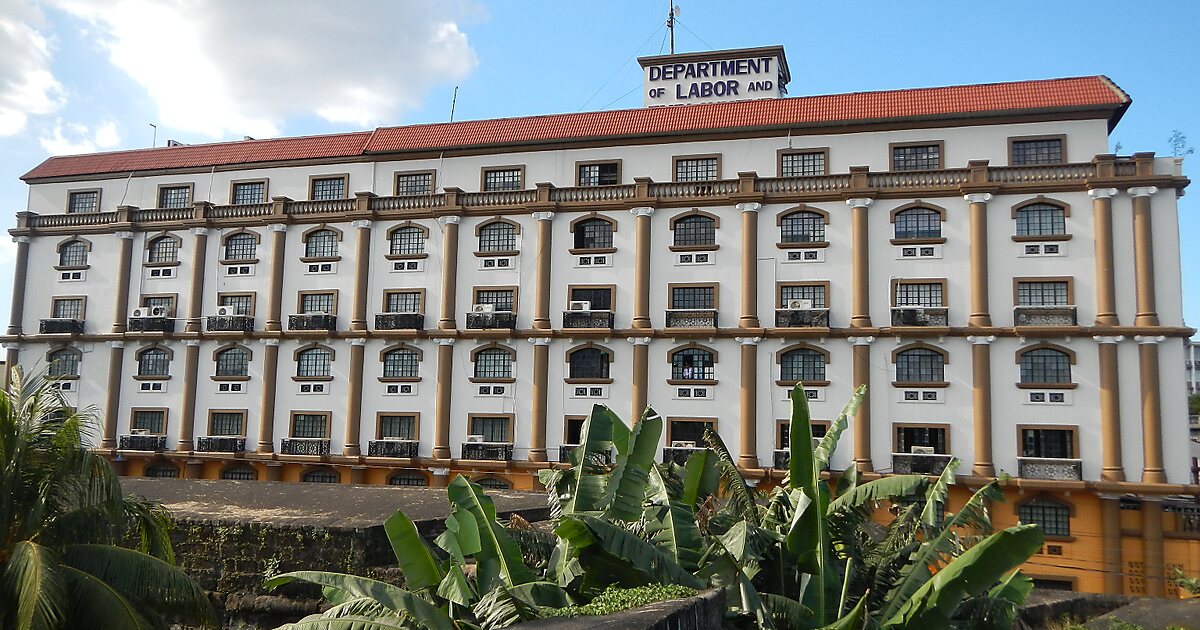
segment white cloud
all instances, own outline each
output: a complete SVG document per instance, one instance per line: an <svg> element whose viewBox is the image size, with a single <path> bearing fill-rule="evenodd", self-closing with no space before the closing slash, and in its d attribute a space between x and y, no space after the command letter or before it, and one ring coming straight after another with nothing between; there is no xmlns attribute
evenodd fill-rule
<svg viewBox="0 0 1200 630"><path fill-rule="evenodd" d="M51 45L38 28L43 22L43 17L34 4L25 0L0 0L0 137L13 135L24 130L29 116L56 112L64 103L63 88L50 71Z"/></svg>
<svg viewBox="0 0 1200 630"><path fill-rule="evenodd" d="M208 0L49 0L53 4L90 24L89 36L98 37L114 64L143 86L156 103L162 125L212 136L249 134L255 136L277 135L288 118L313 114L331 122L365 126L393 123L403 110L416 107L432 86L462 78L476 66L476 58L457 22L477 11L463 0L436 0L329 2L322 0Z"/></svg>
<svg viewBox="0 0 1200 630"><path fill-rule="evenodd" d="M50 134L39 138L39 142L43 148L52 155L70 155L95 152L99 149L105 149L117 146L120 142L120 137L115 123L111 121L106 122L93 129L85 125L77 123L71 123L63 124L60 119L54 126Z"/></svg>

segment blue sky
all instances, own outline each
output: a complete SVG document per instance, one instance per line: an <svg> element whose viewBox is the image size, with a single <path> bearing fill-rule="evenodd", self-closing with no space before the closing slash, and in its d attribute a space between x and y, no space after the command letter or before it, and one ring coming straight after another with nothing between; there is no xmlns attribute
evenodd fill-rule
<svg viewBox="0 0 1200 630"><path fill-rule="evenodd" d="M336 132L385 125L447 120L454 87L458 85L457 120L641 106L641 76L634 57L664 51L666 2L621 0L603 2L426 0L331 2L316 0L210 0L0 0L0 202L10 227L26 200L26 188L17 178L50 154L150 146L155 122L160 146L169 138L191 143L229 139ZM1178 128L1200 146L1200 85L1195 69L1200 61L1200 3L1091 1L919 2L864 1L849 3L675 0L681 7L675 45L678 52L784 44L792 74L791 95L801 95L1096 74L1107 74L1135 100L1110 140L1125 154L1140 150L1169 155L1168 136ZM1200 249L1183 248L1185 316L1192 325L1200 324L1200 275L1186 272L1200 264ZM1200 239L1200 191L1194 190L1179 202L1183 242ZM6 312L11 297L12 247L0 247L0 313Z"/></svg>

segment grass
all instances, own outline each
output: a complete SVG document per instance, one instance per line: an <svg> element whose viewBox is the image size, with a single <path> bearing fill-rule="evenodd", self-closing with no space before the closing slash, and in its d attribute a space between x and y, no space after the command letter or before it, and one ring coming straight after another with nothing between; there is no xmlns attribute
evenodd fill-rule
<svg viewBox="0 0 1200 630"><path fill-rule="evenodd" d="M651 585L632 588L622 588L611 586L589 603L581 606L571 606L560 608L549 608L542 611L546 617L575 617L608 615L658 602L695 596L698 590L677 585Z"/></svg>

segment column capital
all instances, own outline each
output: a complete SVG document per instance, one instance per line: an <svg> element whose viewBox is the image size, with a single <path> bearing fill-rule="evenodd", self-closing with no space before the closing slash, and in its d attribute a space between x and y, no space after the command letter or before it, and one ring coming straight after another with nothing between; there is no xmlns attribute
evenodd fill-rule
<svg viewBox="0 0 1200 630"><path fill-rule="evenodd" d="M651 337L631 337L626 339L628 342L636 346L644 346L649 345L651 341Z"/></svg>
<svg viewBox="0 0 1200 630"><path fill-rule="evenodd" d="M546 337L535 337L533 338L529 338L528 340L532 345L537 346L548 346L552 343L553 339Z"/></svg>
<svg viewBox="0 0 1200 630"><path fill-rule="evenodd" d="M123 349L125 346L125 342L121 340L113 340L108 343L109 347L113 349Z"/></svg>
<svg viewBox="0 0 1200 630"><path fill-rule="evenodd" d="M741 345L744 346L755 346L761 342L762 338L760 337L738 337L734 339Z"/></svg>
<svg viewBox="0 0 1200 630"><path fill-rule="evenodd" d="M1161 335L1156 336L1150 335L1134 335L1134 341L1139 344L1148 345L1157 344L1165 341L1166 337Z"/></svg>
<svg viewBox="0 0 1200 630"><path fill-rule="evenodd" d="M200 237L201 236L208 237L208 228L204 227L192 227L189 231L192 235Z"/></svg>
<svg viewBox="0 0 1200 630"><path fill-rule="evenodd" d="M1115 196L1120 192L1115 188L1096 188L1088 190L1088 195L1094 199L1108 199Z"/></svg>
<svg viewBox="0 0 1200 630"><path fill-rule="evenodd" d="M846 338L847 342L848 342L855 346L870 345L875 341L875 336L852 336Z"/></svg>
<svg viewBox="0 0 1200 630"><path fill-rule="evenodd" d="M532 216L535 220L540 221L551 221L554 217L556 213L549 211L540 211L532 213Z"/></svg>
<svg viewBox="0 0 1200 630"><path fill-rule="evenodd" d="M188 347L198 347L201 345L201 341L198 339L187 339L184 344Z"/></svg>
<svg viewBox="0 0 1200 630"><path fill-rule="evenodd" d="M351 346L365 346L367 339L360 337L355 338L350 338L349 342Z"/></svg>
<svg viewBox="0 0 1200 630"><path fill-rule="evenodd" d="M264 346L273 347L278 347L280 344L280 340L273 338L260 339Z"/></svg>
<svg viewBox="0 0 1200 630"><path fill-rule="evenodd" d="M443 226L450 225L458 225L461 221L462 217L458 215L445 215L437 217L437 222Z"/></svg>
<svg viewBox="0 0 1200 630"><path fill-rule="evenodd" d="M652 215L655 211L655 209L651 207L633 207L629 212L636 217L648 217Z"/></svg>
<svg viewBox="0 0 1200 630"><path fill-rule="evenodd" d="M966 336L967 341L973 345L988 345L993 342L997 338L993 335L989 335L985 336Z"/></svg>
<svg viewBox="0 0 1200 630"><path fill-rule="evenodd" d="M16 236L12 238L12 242L20 244L28 244L30 241L30 237L22 235L23 236Z"/></svg>
<svg viewBox="0 0 1200 630"><path fill-rule="evenodd" d="M268 231L279 233L287 231L287 224L279 223L273 223L268 225Z"/></svg>
<svg viewBox="0 0 1200 630"><path fill-rule="evenodd" d="M1128 189L1127 192L1131 197L1148 197L1158 192L1158 188L1154 186L1146 186L1144 187L1133 187Z"/></svg>
<svg viewBox="0 0 1200 630"><path fill-rule="evenodd" d="M365 219L358 219L351 222L352 228L359 229L370 229L372 226L372 221Z"/></svg>
<svg viewBox="0 0 1200 630"><path fill-rule="evenodd" d="M864 208L869 207L873 202L873 198L852 198L846 200L847 205L853 208L863 207Z"/></svg>
<svg viewBox="0 0 1200 630"><path fill-rule="evenodd" d="M1115 344L1121 342L1126 338L1123 335L1109 336L1096 335L1098 336L1093 336L1093 340L1101 344Z"/></svg>
<svg viewBox="0 0 1200 630"><path fill-rule="evenodd" d="M993 194L984 192L985 193L976 193L964 194L963 199L970 203L986 203L993 198Z"/></svg>
<svg viewBox="0 0 1200 630"><path fill-rule="evenodd" d="M756 212L760 210L762 206L762 204L758 202L746 202L742 203L735 204L736 209L742 212Z"/></svg>
<svg viewBox="0 0 1200 630"><path fill-rule="evenodd" d="M2 344L3 350L15 351L19 351L21 348L21 344L17 342L6 342Z"/></svg>
<svg viewBox="0 0 1200 630"><path fill-rule="evenodd" d="M119 239L126 240L131 240L133 237L133 231L117 231L113 234Z"/></svg>
<svg viewBox="0 0 1200 630"><path fill-rule="evenodd" d="M437 338L433 340L437 345L442 346L453 346L457 339L451 338Z"/></svg>

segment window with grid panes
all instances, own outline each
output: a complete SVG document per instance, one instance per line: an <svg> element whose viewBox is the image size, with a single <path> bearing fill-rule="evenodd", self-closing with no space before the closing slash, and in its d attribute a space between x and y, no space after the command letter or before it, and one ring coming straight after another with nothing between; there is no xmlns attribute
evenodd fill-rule
<svg viewBox="0 0 1200 630"><path fill-rule="evenodd" d="M316 348L310 348L300 352L297 358L297 377L325 377L330 376L332 355L328 349L321 347Z"/></svg>
<svg viewBox="0 0 1200 630"><path fill-rule="evenodd" d="M166 412L162 410L138 410L133 413L131 425L131 429L142 431L151 434L162 435L165 431Z"/></svg>
<svg viewBox="0 0 1200 630"><path fill-rule="evenodd" d="M157 263L174 262L178 261L178 254L179 242L172 238L164 236L151 241L148 248L147 261L151 263Z"/></svg>
<svg viewBox="0 0 1200 630"><path fill-rule="evenodd" d="M1039 499L1034 499L1021 504L1018 508L1019 521L1024 524L1034 524L1041 528L1044 535L1053 536L1070 536L1070 509L1067 505L1052 501Z"/></svg>
<svg viewBox="0 0 1200 630"><path fill-rule="evenodd" d="M610 222L602 219L595 218L582 221L574 226L574 248L579 249L590 249L609 248L613 247L613 227Z"/></svg>
<svg viewBox="0 0 1200 630"><path fill-rule="evenodd" d="M383 377L388 378L417 378L419 362L416 352L405 349L396 349L385 354L383 358Z"/></svg>
<svg viewBox="0 0 1200 630"><path fill-rule="evenodd" d="M824 216L810 211L799 211L783 216L780 225L782 243L817 243L826 241Z"/></svg>
<svg viewBox="0 0 1200 630"><path fill-rule="evenodd" d="M822 151L814 152L795 152L781 154L780 177L794 177L824 175L826 171L826 154Z"/></svg>
<svg viewBox="0 0 1200 630"><path fill-rule="evenodd" d="M898 240L911 239L942 238L942 224L941 215L932 209L924 208L912 208L895 214L894 229L894 238Z"/></svg>
<svg viewBox="0 0 1200 630"><path fill-rule="evenodd" d="M943 285L939 283L897 283L895 290L895 307L922 307L935 308L943 306Z"/></svg>
<svg viewBox="0 0 1200 630"><path fill-rule="evenodd" d="M605 288L582 287L571 289L570 301L586 301L590 303L591 310L596 311L606 311L612 309L612 288Z"/></svg>
<svg viewBox="0 0 1200 630"><path fill-rule="evenodd" d="M305 314L318 314L322 313L331 314L334 312L334 293L309 293L301 296L301 311Z"/></svg>
<svg viewBox="0 0 1200 630"><path fill-rule="evenodd" d="M474 377L483 379L500 378L512 378L512 368L513 356L509 351L497 348L490 348L477 353L474 360Z"/></svg>
<svg viewBox="0 0 1200 630"><path fill-rule="evenodd" d="M470 435L481 435L484 442L498 442L503 443L511 441L509 434L509 419L505 417L475 416L471 418L470 427Z"/></svg>
<svg viewBox="0 0 1200 630"><path fill-rule="evenodd" d="M392 475L388 480L388 484L392 486L402 486L421 487L428 486L428 479L422 474L414 472L403 472Z"/></svg>
<svg viewBox="0 0 1200 630"><path fill-rule="evenodd" d="M250 315L253 301L253 296L249 295L222 295L219 299L219 306L232 307L237 315Z"/></svg>
<svg viewBox="0 0 1200 630"><path fill-rule="evenodd" d="M251 234L242 233L231 235L225 240L224 249L224 256L225 260L252 260L256 258L257 239Z"/></svg>
<svg viewBox="0 0 1200 630"><path fill-rule="evenodd" d="M1074 447L1074 431L1066 429L1031 429L1027 428L1021 430L1022 438L1022 457L1072 459L1075 458Z"/></svg>
<svg viewBox="0 0 1200 630"><path fill-rule="evenodd" d="M679 159L675 161L675 182L681 182L711 181L718 179L718 160L715 156L708 158L697 158Z"/></svg>
<svg viewBox="0 0 1200 630"><path fill-rule="evenodd" d="M324 439L328 437L327 415L322 414L300 413L294 413L292 416L291 437L298 438L309 438Z"/></svg>
<svg viewBox="0 0 1200 630"><path fill-rule="evenodd" d="M670 422L670 442L683 441L688 441L693 442L698 445L704 445L703 435L706 428L714 428L714 423L701 421L686 421L674 420Z"/></svg>
<svg viewBox="0 0 1200 630"><path fill-rule="evenodd" d="M781 358L781 380L793 382L818 382L826 380L826 365L824 355L812 349L801 348L784 353Z"/></svg>
<svg viewBox="0 0 1200 630"><path fill-rule="evenodd" d="M476 483L486 490L507 490L511 489L511 484L501 479L492 477L487 477L476 481Z"/></svg>
<svg viewBox="0 0 1200 630"><path fill-rule="evenodd" d="M158 207L166 209L175 209L186 208L191 205L191 195L192 191L190 186L176 186L174 187L164 187L159 189Z"/></svg>
<svg viewBox="0 0 1200 630"><path fill-rule="evenodd" d="M326 230L322 229L308 234L305 243L305 257L310 258L331 258L338 256L338 246L336 233L331 230Z"/></svg>
<svg viewBox="0 0 1200 630"><path fill-rule="evenodd" d="M1018 236L1040 236L1061 235L1065 234L1065 210L1060 206L1043 203L1035 203L1016 209L1016 232Z"/></svg>
<svg viewBox="0 0 1200 630"><path fill-rule="evenodd" d="M179 469L173 465L167 464L157 464L146 467L144 475L148 478L179 478Z"/></svg>
<svg viewBox="0 0 1200 630"><path fill-rule="evenodd" d="M897 382L936 383L945 381L945 360L942 354L930 349L920 348L915 348L898 353L896 360Z"/></svg>
<svg viewBox="0 0 1200 630"><path fill-rule="evenodd" d="M946 429L941 427L896 427L896 434L897 453L910 453L913 446L933 447L937 454L947 454Z"/></svg>
<svg viewBox="0 0 1200 630"><path fill-rule="evenodd" d="M232 193L231 204L236 205L255 204L265 203L265 199L266 183L261 182L245 182L233 184Z"/></svg>
<svg viewBox="0 0 1200 630"><path fill-rule="evenodd" d="M247 466L239 466L230 468L221 472L220 477L224 480L253 481L257 479L257 474L255 470Z"/></svg>
<svg viewBox="0 0 1200 630"><path fill-rule="evenodd" d="M396 179L396 196L411 196L429 194L433 194L433 173L429 172L422 173L411 173L397 174Z"/></svg>
<svg viewBox="0 0 1200 630"><path fill-rule="evenodd" d="M514 312L514 290L477 290L475 300L475 304L491 304L496 312Z"/></svg>
<svg viewBox="0 0 1200 630"><path fill-rule="evenodd" d="M698 348L688 348L673 353L671 357L672 369L672 380L699 381L715 380L715 362L712 353Z"/></svg>
<svg viewBox="0 0 1200 630"><path fill-rule="evenodd" d="M1018 306L1068 306L1068 283L1064 281L1042 281L1040 282L1018 282L1017 289Z"/></svg>
<svg viewBox="0 0 1200 630"><path fill-rule="evenodd" d="M935 170L941 168L940 147L937 143L927 145L921 145L893 147L892 152L893 159L892 163L893 169L897 171L918 170Z"/></svg>
<svg viewBox="0 0 1200 630"><path fill-rule="evenodd" d="M780 297L782 306L786 308L790 300L810 300L813 309L822 309L827 308L826 297L826 289L824 285L784 285L780 287Z"/></svg>
<svg viewBox="0 0 1200 630"><path fill-rule="evenodd" d="M715 295L716 287L710 286L702 286L698 287L671 287L671 308L678 310L710 310L715 309Z"/></svg>
<svg viewBox="0 0 1200 630"><path fill-rule="evenodd" d="M325 469L320 469L305 473L302 478L302 482L309 483L325 483L334 484L339 482L339 477L337 473L331 470Z"/></svg>
<svg viewBox="0 0 1200 630"><path fill-rule="evenodd" d="M609 379L609 355L598 348L584 348L569 354L569 378L576 379Z"/></svg>
<svg viewBox="0 0 1200 630"><path fill-rule="evenodd" d="M1063 162L1062 139L1036 139L1034 140L1021 140L1012 142L1012 166L1029 165L1059 164Z"/></svg>
<svg viewBox="0 0 1200 630"><path fill-rule="evenodd" d="M516 229L512 224L497 221L481 227L479 233L479 252L508 252L516 250Z"/></svg>
<svg viewBox="0 0 1200 630"><path fill-rule="evenodd" d="M241 436L244 432L243 428L245 419L243 412L212 412L210 420L210 436Z"/></svg>
<svg viewBox="0 0 1200 630"><path fill-rule="evenodd" d="M397 229L392 231L390 237L390 246L389 253L392 255L411 255L424 253L425 243L425 237L423 232L420 228L410 226Z"/></svg>
<svg viewBox="0 0 1200 630"><path fill-rule="evenodd" d="M344 177L314 178L311 183L310 200L335 200L345 198L345 192L346 182Z"/></svg>
<svg viewBox="0 0 1200 630"><path fill-rule="evenodd" d="M235 376L239 377L248 375L249 353L245 348L238 346L224 350L217 354L216 359L216 376Z"/></svg>
<svg viewBox="0 0 1200 630"><path fill-rule="evenodd" d="M579 186L592 186L615 185L619 184L619 168L618 163L614 162L607 163L580 165L578 171Z"/></svg>
<svg viewBox="0 0 1200 630"><path fill-rule="evenodd" d="M484 174L484 191L496 191L519 190L522 188L522 173L520 169L499 169L497 170L487 170Z"/></svg>
<svg viewBox="0 0 1200 630"><path fill-rule="evenodd" d="M143 351L138 357L138 376L169 376L170 359L168 353L161 349L154 348Z"/></svg>
<svg viewBox="0 0 1200 630"><path fill-rule="evenodd" d="M84 302L84 298L58 298L53 300L52 305L52 318L59 318L81 320L82 318Z"/></svg>
<svg viewBox="0 0 1200 630"><path fill-rule="evenodd" d="M73 240L62 245L59 250L59 266L68 267L78 267L87 266L88 252L86 244L81 241Z"/></svg>
<svg viewBox="0 0 1200 630"><path fill-rule="evenodd" d="M414 291L393 291L386 294L385 312L392 313L417 313L421 312L421 293Z"/></svg>
<svg viewBox="0 0 1200 630"><path fill-rule="evenodd" d="M379 435L381 439L392 439L411 440L415 439L416 433L416 417L412 415L388 414L379 416Z"/></svg>
<svg viewBox="0 0 1200 630"><path fill-rule="evenodd" d="M173 313L175 299L170 296L143 296L141 299L141 307L148 309L162 309L162 312L166 313L169 318Z"/></svg>
<svg viewBox="0 0 1200 630"><path fill-rule="evenodd" d="M673 242L675 246L710 246L715 245L715 220L705 216L688 216L674 222L673 231Z"/></svg>
<svg viewBox="0 0 1200 630"><path fill-rule="evenodd" d="M1059 384L1072 382L1071 375L1070 358L1066 353L1050 348L1041 348L1028 351L1021 355L1020 368L1021 383L1030 384Z"/></svg>
<svg viewBox="0 0 1200 630"><path fill-rule="evenodd" d="M74 377L79 375L80 363L80 354L70 349L61 349L49 353L48 358L48 374L51 378Z"/></svg>
<svg viewBox="0 0 1200 630"><path fill-rule="evenodd" d="M70 193L67 211L69 213L93 213L99 211L99 191L82 191Z"/></svg>

